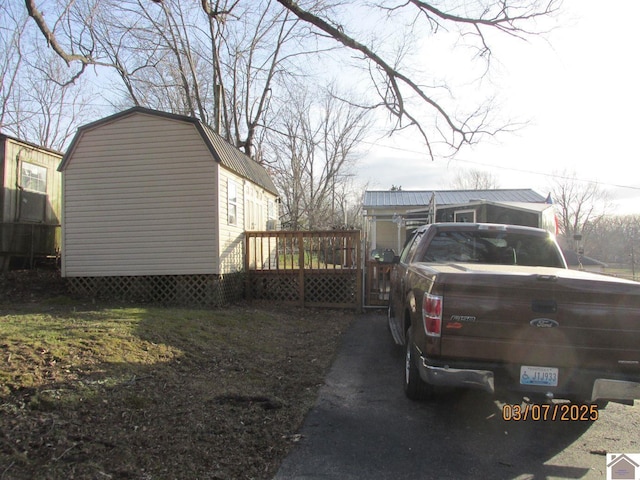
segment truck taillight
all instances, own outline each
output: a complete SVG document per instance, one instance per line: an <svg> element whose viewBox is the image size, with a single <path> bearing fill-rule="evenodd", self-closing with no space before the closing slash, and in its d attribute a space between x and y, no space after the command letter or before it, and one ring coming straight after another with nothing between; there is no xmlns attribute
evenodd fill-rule
<svg viewBox="0 0 640 480"><path fill-rule="evenodd" d="M422 314L425 332L427 336L437 337L441 336L442 317L443 297L425 293L423 299Z"/></svg>

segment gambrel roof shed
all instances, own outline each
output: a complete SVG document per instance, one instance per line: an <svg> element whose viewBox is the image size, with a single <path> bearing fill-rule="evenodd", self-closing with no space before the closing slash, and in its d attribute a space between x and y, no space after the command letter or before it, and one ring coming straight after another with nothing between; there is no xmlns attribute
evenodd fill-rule
<svg viewBox="0 0 640 480"><path fill-rule="evenodd" d="M226 141L198 119L136 107L80 127L59 167L63 177L62 275L66 277L78 277L176 275L223 275L243 268L243 232L248 225L262 230L273 214L277 191L266 169Z"/></svg>
<svg viewBox="0 0 640 480"><path fill-rule="evenodd" d="M63 171L72 156L78 143L82 137L83 132L137 113L141 113L193 124L205 142L213 158L222 165L242 177L260 186L269 192L278 195L277 189L264 167L253 160L225 140L210 127L196 118L159 111L142 107L134 107L127 110L85 125L80 127L58 168L59 171Z"/></svg>

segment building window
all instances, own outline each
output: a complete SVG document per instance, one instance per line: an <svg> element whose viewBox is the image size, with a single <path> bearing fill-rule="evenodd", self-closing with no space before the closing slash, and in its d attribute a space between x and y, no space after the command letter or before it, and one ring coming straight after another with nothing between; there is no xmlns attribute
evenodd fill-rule
<svg viewBox="0 0 640 480"><path fill-rule="evenodd" d="M277 213L276 204L274 200L268 198L267 205L267 213L266 230L276 230L277 226Z"/></svg>
<svg viewBox="0 0 640 480"><path fill-rule="evenodd" d="M22 188L29 191L41 193L46 193L47 168L26 162L22 162L21 169L21 178L20 183Z"/></svg>
<svg viewBox="0 0 640 480"><path fill-rule="evenodd" d="M228 225L237 225L237 188L235 182L232 180L228 180L227 189L228 220Z"/></svg>
<svg viewBox="0 0 640 480"><path fill-rule="evenodd" d="M277 218L275 201L271 199L269 199L267 205L267 219L270 220L276 220Z"/></svg>
<svg viewBox="0 0 640 480"><path fill-rule="evenodd" d="M471 223L476 223L476 210L461 210L454 213L454 222Z"/></svg>
<svg viewBox="0 0 640 480"><path fill-rule="evenodd" d="M245 220L245 230L255 230L257 225L256 221L256 217L258 214L258 209L257 192L254 187L250 185L245 188L245 212L244 216Z"/></svg>

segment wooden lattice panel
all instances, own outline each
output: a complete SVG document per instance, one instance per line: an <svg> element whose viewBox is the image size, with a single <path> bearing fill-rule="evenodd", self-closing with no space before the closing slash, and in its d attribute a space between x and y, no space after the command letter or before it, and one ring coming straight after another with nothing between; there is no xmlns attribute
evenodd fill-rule
<svg viewBox="0 0 640 480"><path fill-rule="evenodd" d="M304 293L305 303L309 305L344 306L348 307L353 305L356 297L356 290L357 284L355 272L349 272L346 274L338 275L334 272L330 273L320 273L306 274L305 277Z"/></svg>
<svg viewBox="0 0 640 480"><path fill-rule="evenodd" d="M254 274L249 277L249 295L251 299L272 300L282 302L302 304L307 306L352 307L356 304L358 283L355 270L338 274L334 272L325 272L315 273L305 272L303 277L298 273L293 274L275 273L266 273ZM300 283L301 279L303 283L302 292Z"/></svg>
<svg viewBox="0 0 640 480"><path fill-rule="evenodd" d="M249 285L250 291L250 297L255 299L281 301L282 302L293 302L297 303L301 301L300 294L299 276L297 273L293 274L284 274L264 274L251 276Z"/></svg>
<svg viewBox="0 0 640 480"><path fill-rule="evenodd" d="M242 298L244 287L244 275L239 273L222 276L212 275L173 275L141 276L103 277L78 277L68 278L69 289L73 294L104 299L118 299L157 303L167 305L175 305L218 306L227 304Z"/></svg>

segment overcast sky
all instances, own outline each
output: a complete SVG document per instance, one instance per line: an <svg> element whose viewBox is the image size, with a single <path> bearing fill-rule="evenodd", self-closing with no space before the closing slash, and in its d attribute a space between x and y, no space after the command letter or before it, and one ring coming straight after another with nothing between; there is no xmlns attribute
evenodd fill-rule
<svg viewBox="0 0 640 480"><path fill-rule="evenodd" d="M396 137L384 146L378 141L361 161L357 177L368 182L370 189L386 189L399 184L405 189L447 189L459 169L470 168L485 170L498 178L501 188L532 188L544 195L548 193L552 174L575 170L579 178L597 182L615 198L618 213L640 213L640 167L638 147L640 103L639 38L637 20L640 16L640 3L636 0L613 0L605 3L594 0L565 0L559 20L560 27L546 36L546 40L534 39L527 43L508 40L495 47L495 54L500 63L496 80L501 85L498 93L504 115L509 118L526 119L531 122L516 134L508 134L462 151L451 161L439 159L432 162L421 152L421 145L408 138Z"/></svg>

